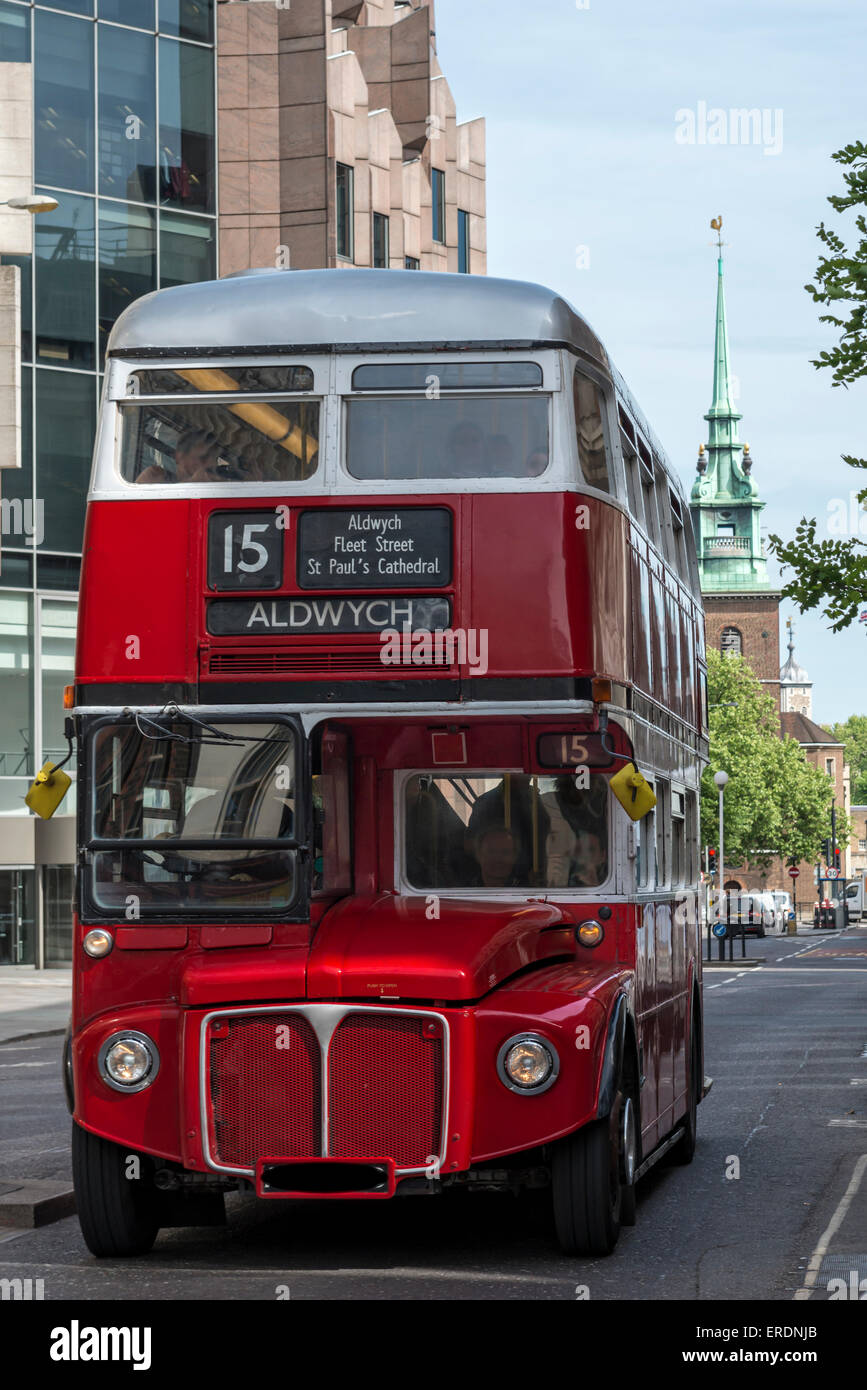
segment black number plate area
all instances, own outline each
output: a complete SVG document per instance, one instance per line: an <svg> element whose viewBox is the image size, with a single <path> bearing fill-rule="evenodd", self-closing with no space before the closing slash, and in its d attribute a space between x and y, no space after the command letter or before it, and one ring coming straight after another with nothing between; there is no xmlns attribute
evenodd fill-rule
<svg viewBox="0 0 867 1390"><path fill-rule="evenodd" d="M217 512L210 516L208 534L208 583L210 588L221 591L232 590L267 590L280 588L283 582L284 530L278 525L279 513L273 510L258 512Z"/></svg>

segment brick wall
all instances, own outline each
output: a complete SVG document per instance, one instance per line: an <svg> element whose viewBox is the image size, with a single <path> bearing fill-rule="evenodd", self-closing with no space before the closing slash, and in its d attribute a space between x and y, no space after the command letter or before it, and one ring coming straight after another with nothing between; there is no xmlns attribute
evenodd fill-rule
<svg viewBox="0 0 867 1390"><path fill-rule="evenodd" d="M727 595L704 595L707 647L720 651L722 631L729 626L739 630L742 636L742 654L755 675L764 684L767 691L774 696L778 710L780 702L779 680L780 666L779 607L781 595L775 591L758 596L738 593Z"/></svg>

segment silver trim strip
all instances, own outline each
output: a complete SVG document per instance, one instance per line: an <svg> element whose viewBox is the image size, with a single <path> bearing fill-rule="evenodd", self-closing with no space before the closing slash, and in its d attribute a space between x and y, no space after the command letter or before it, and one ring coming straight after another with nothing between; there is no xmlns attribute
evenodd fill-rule
<svg viewBox="0 0 867 1390"><path fill-rule="evenodd" d="M438 1170L445 1161L450 1101L450 1030L447 1016L435 1010L408 1008L390 1008L378 1005L321 1003L271 1006L261 1005L210 1010L201 1020L199 1035L200 1110L203 1156L208 1167L215 1171L253 1178L256 1170L234 1167L218 1163L210 1148L209 1135L208 1056L206 1032L211 1020L246 1015L299 1014L306 1019L315 1033L320 1046L322 1098L322 1129L321 1138L322 1156L328 1156L328 1056L333 1035L343 1018L352 1013L371 1013L402 1017L427 1017L436 1019L443 1026L443 1084L441 1129L438 1154L434 1155L422 1166L409 1168L395 1168L396 1177L426 1174L433 1163Z"/></svg>

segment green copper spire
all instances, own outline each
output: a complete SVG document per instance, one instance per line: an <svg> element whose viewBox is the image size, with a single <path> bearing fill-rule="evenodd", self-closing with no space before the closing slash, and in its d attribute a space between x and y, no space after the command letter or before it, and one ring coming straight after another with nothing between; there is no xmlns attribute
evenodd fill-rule
<svg viewBox="0 0 867 1390"><path fill-rule="evenodd" d="M714 379L713 388L713 401L707 419L729 416L738 419L742 418L735 414L731 396L731 390L729 372L729 347L724 292L723 259L721 254L718 259L717 305L716 310Z"/></svg>
<svg viewBox="0 0 867 1390"><path fill-rule="evenodd" d="M702 592L766 591L771 589L760 533L760 513L765 504L759 499L757 486L751 475L752 463L748 445L741 444L737 427L742 417L734 408L725 297L720 215L710 223L717 233L718 255L713 396L711 407L704 417L709 426L707 443L700 446L696 478L690 498L697 543Z"/></svg>

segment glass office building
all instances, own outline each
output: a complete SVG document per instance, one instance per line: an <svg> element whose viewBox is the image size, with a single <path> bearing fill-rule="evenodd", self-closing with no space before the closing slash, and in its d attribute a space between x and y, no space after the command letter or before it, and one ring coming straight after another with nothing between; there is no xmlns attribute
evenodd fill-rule
<svg viewBox="0 0 867 1390"><path fill-rule="evenodd" d="M106 344L114 320L133 299L156 288L210 278L217 274L214 0L56 0L49 5L0 0L0 86L4 63L31 64L33 188L57 198L58 208L33 219L33 256L6 256L0 243L0 261L20 265L22 300L22 468L0 471L6 526L0 542L0 964L62 964L71 954L74 787L54 822L34 824L23 804L24 791L45 757L66 756L61 691L72 679L78 579L87 486Z"/></svg>

